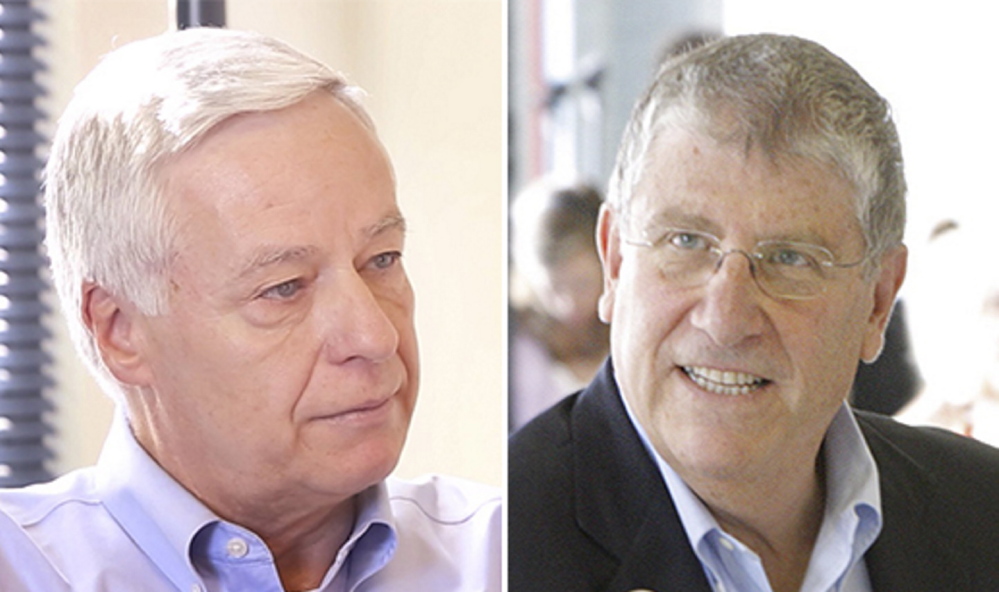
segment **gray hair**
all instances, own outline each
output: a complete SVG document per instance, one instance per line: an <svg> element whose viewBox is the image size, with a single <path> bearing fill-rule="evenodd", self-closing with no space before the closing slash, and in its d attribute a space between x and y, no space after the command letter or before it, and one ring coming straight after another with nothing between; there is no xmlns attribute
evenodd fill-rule
<svg viewBox="0 0 999 592"><path fill-rule="evenodd" d="M755 147L775 161L782 157L798 157L835 167L856 189L856 210L865 238L868 260L876 264L882 254L902 243L905 223L905 182L900 144L888 103L853 68L819 44L796 37L765 34L725 38L663 61L652 85L635 106L620 147L608 192L608 201L627 222L629 200L647 165L647 153L656 136L671 125L749 150Z"/></svg>
<svg viewBox="0 0 999 592"><path fill-rule="evenodd" d="M198 142L216 125L237 114L275 110L295 104L316 90L328 91L374 129L359 100L361 92L329 67L277 40L255 33L209 28L199 28L165 34L125 45L107 55L78 86L58 125L45 172L47 243L54 281L73 340L81 356L109 394L117 400L122 388L107 370L81 316L83 286L90 281L131 302L145 314L161 314L167 311L167 283L176 232L157 171L165 160Z"/></svg>

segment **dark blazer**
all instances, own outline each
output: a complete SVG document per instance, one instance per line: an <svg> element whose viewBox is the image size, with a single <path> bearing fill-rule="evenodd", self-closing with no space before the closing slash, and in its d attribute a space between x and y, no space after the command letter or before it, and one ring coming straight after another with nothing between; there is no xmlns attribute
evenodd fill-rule
<svg viewBox="0 0 999 592"><path fill-rule="evenodd" d="M641 588L661 592L711 592L705 574L688 541L666 486L625 414L609 361L586 390L568 397L511 437L509 460L509 592L596 591L623 592ZM858 421L879 468L884 527L865 559L875 592L999 591L999 451L964 437L933 429L908 427L878 415L856 412Z"/></svg>

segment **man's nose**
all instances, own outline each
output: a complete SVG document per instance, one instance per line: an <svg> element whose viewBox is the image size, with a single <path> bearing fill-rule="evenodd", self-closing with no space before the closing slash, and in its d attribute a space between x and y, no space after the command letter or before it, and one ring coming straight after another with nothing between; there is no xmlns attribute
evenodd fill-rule
<svg viewBox="0 0 999 592"><path fill-rule="evenodd" d="M732 250L724 252L703 287L701 298L693 310L691 320L694 326L708 334L717 345L724 347L735 346L748 338L761 334L765 322L764 314L759 305L761 298L765 297L754 276L754 262L750 254L740 250Z"/></svg>
<svg viewBox="0 0 999 592"><path fill-rule="evenodd" d="M317 305L316 315L320 320L326 355L332 363L341 363L356 359L363 359L377 362L387 359L396 353L399 346L399 332L387 311L388 303L379 297L360 274L355 271L343 273L328 290Z"/></svg>

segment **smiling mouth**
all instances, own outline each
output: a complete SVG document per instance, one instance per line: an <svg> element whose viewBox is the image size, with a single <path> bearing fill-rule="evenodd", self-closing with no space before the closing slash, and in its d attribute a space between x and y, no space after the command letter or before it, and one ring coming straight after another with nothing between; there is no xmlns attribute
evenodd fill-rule
<svg viewBox="0 0 999 592"><path fill-rule="evenodd" d="M770 381L754 375L741 372L723 371L711 368L694 366L685 366L681 369L699 387L709 392L731 396L746 395L770 383Z"/></svg>

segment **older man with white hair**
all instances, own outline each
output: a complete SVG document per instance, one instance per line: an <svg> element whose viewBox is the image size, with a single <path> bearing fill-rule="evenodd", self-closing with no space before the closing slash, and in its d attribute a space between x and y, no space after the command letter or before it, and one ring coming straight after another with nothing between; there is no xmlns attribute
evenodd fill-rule
<svg viewBox="0 0 999 592"><path fill-rule="evenodd" d="M0 508L14 520L73 590L224 590L231 591L500 590L500 496L493 489L439 477L408 483L388 478L400 455L416 400L419 369L413 317L414 296L402 264L406 223L396 203L394 171L354 88L328 67L273 39L252 33L194 28L130 44L113 52L80 84L58 127L46 173L48 243L56 285L80 353L118 403L119 412L98 464L40 486L0 493Z"/></svg>

